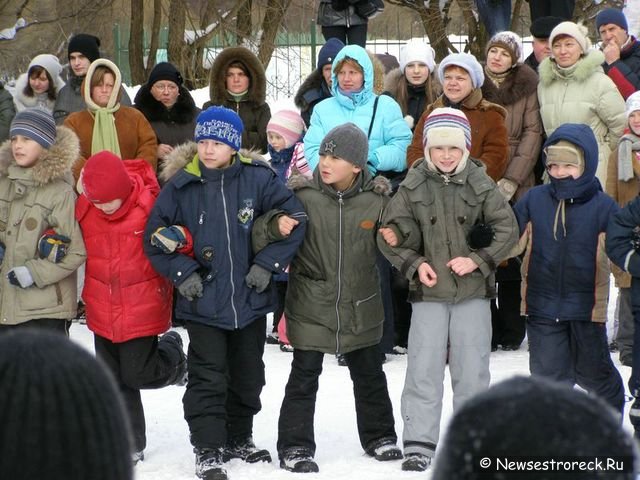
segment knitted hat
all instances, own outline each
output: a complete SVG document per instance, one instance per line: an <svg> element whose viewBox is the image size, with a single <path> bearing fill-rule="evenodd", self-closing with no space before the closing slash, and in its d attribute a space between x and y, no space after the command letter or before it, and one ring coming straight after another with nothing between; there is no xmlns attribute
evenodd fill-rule
<svg viewBox="0 0 640 480"><path fill-rule="evenodd" d="M625 111L627 119L631 114L631 113L635 111L640 110L640 91L636 91L627 98L626 103Z"/></svg>
<svg viewBox="0 0 640 480"><path fill-rule="evenodd" d="M273 132L282 136L285 141L285 148L288 148L294 145L300 139L302 134L305 129L305 125L303 119L297 111L289 110L280 110L272 116L266 128L267 132Z"/></svg>
<svg viewBox="0 0 640 480"><path fill-rule="evenodd" d="M464 151L468 152L471 148L471 129L466 115L460 110L448 107L434 109L425 120L423 132L423 147L450 146L457 147Z"/></svg>
<svg viewBox="0 0 640 480"><path fill-rule="evenodd" d="M368 140L366 135L358 126L350 122L335 127L328 132L320 144L319 155L331 155L347 161L361 168L366 166L368 158Z"/></svg>
<svg viewBox="0 0 640 480"><path fill-rule="evenodd" d="M69 40L68 49L68 56L75 52L79 52L92 62L101 57L99 49L100 45L100 39L93 35L81 33L74 36Z"/></svg>
<svg viewBox="0 0 640 480"><path fill-rule="evenodd" d="M453 66L457 66L467 71L471 78L473 88L480 88L484 82L484 73L481 65L473 55L466 53L451 53L444 58L438 67L438 77L441 83L444 83L444 73L447 67Z"/></svg>
<svg viewBox="0 0 640 480"><path fill-rule="evenodd" d="M17 135L21 135L35 141L46 149L50 148L55 142L57 133L55 123L51 114L46 110L35 107L23 110L17 113L11 122L10 131L10 137Z"/></svg>
<svg viewBox="0 0 640 480"><path fill-rule="evenodd" d="M582 49L583 53L587 53L591 47L591 42L588 36L588 29L583 25L568 21L564 21L556 26L552 31L549 38L549 45L552 46L555 38L560 35L567 35L575 39Z"/></svg>
<svg viewBox="0 0 640 480"><path fill-rule="evenodd" d="M543 16L545 17L540 17L531 23L530 28L530 32L533 37L540 39L548 39L553 29L560 23L564 21L564 19L560 17L550 16Z"/></svg>
<svg viewBox="0 0 640 480"><path fill-rule="evenodd" d="M109 151L105 150L91 156L84 165L81 175L81 181L82 193L93 203L107 203L117 199L124 200L128 197L133 187L133 184L125 168L123 161L116 155Z"/></svg>
<svg viewBox="0 0 640 480"><path fill-rule="evenodd" d="M550 164L573 165L579 168L581 175L584 170L585 165L584 152L574 144L566 140L561 140L544 148L544 152L546 155L546 159L545 163L547 166Z"/></svg>
<svg viewBox="0 0 640 480"><path fill-rule="evenodd" d="M318 55L317 63L317 67L320 71L326 64L332 64L334 59L341 49L345 46L343 42L337 38L333 37L328 40L321 48Z"/></svg>
<svg viewBox="0 0 640 480"><path fill-rule="evenodd" d="M602 469L558 470L553 468L536 470L532 476L538 480L567 479L593 480L607 478L613 480L634 480L636 446L632 438L622 426L617 414L597 395L589 395L563 383L554 382L541 377L525 377L519 376L499 383L467 400L454 414L443 440L438 446L438 454L431 476L431 480L473 480L507 478L528 478L528 475L496 470L496 459L520 460L529 459L590 459L616 457L629 470L604 473ZM482 461L486 456L490 461L490 465Z"/></svg>
<svg viewBox="0 0 640 480"><path fill-rule="evenodd" d="M196 142L202 140L209 139L224 143L236 151L240 150L241 146L242 134L244 128L241 118L232 110L219 106L211 106L199 114L196 120L195 137Z"/></svg>
<svg viewBox="0 0 640 480"><path fill-rule="evenodd" d="M429 45L424 42L415 40L411 40L404 45L401 49L399 58L400 70L404 72L406 65L412 62L420 62L426 64L431 72L435 69L434 50Z"/></svg>
<svg viewBox="0 0 640 480"><path fill-rule="evenodd" d="M33 58L29 64L28 71L30 71L32 67L36 66L40 66L44 68L49 74L54 83L60 83L63 81L61 79L58 81L59 76L62 71L62 67L57 57L53 55L49 54L40 54Z"/></svg>
<svg viewBox="0 0 640 480"><path fill-rule="evenodd" d="M596 16L596 30L599 31L601 26L609 24L614 24L626 31L628 31L628 25L627 20L625 14L621 10L614 8L606 8L598 13Z"/></svg>
<svg viewBox="0 0 640 480"><path fill-rule="evenodd" d="M522 54L522 40L516 33L509 31L503 31L495 34L489 41L486 48L487 53L491 48L495 46L503 48L510 54L513 66L523 61Z"/></svg>
<svg viewBox="0 0 640 480"><path fill-rule="evenodd" d="M161 80L166 80L174 82L176 85L181 86L183 83L183 79L181 75L174 65L168 62L160 62L153 68L149 76L147 83L148 87L150 88L157 82Z"/></svg>
<svg viewBox="0 0 640 480"><path fill-rule="evenodd" d="M0 338L0 413L0 444L3 454L0 464L0 479L27 479L46 478L50 480L133 480L129 431L128 423L116 385L108 371L93 355L64 336L41 330L24 330L4 333Z"/></svg>

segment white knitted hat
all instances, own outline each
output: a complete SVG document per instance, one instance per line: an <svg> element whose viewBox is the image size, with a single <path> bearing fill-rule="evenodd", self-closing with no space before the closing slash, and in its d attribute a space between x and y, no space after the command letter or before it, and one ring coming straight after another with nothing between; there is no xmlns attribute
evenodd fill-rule
<svg viewBox="0 0 640 480"><path fill-rule="evenodd" d="M555 38L560 35L568 35L576 40L585 54L590 50L592 44L588 36L588 29L583 25L568 21L566 21L557 25L552 31L549 38L549 45L552 46Z"/></svg>
<svg viewBox="0 0 640 480"><path fill-rule="evenodd" d="M411 40L402 47L400 51L399 62L401 71L404 73L406 65L412 62L421 62L427 65L430 72L433 72L435 65L435 52L429 45L424 42L417 40Z"/></svg>

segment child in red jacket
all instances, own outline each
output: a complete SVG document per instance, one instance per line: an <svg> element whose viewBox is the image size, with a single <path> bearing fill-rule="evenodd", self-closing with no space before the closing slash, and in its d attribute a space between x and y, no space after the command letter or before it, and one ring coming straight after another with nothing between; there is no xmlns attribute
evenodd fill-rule
<svg viewBox="0 0 640 480"><path fill-rule="evenodd" d="M159 186L153 169L143 160L122 160L112 152L102 151L90 157L83 168L79 185L80 194L76 206L76 216L87 244L86 277L82 296L86 304L87 326L93 331L96 354L109 367L117 382L128 412L133 432L133 463L143 459L143 451L146 445L145 418L139 389L160 388L171 384L185 385L186 360L180 335L172 330L158 339L157 335L170 329L172 288L169 282L154 270L143 251L142 244L143 233L148 215L159 192Z"/></svg>

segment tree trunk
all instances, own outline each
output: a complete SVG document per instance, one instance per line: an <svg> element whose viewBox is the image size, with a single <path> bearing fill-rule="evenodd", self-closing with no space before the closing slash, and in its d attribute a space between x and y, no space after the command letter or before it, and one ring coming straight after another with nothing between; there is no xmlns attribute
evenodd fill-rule
<svg viewBox="0 0 640 480"><path fill-rule="evenodd" d="M131 8L130 31L128 46L129 54L129 62L132 85L140 84L144 82L146 78L143 54L144 56L144 36L143 32L144 20L144 4L143 0L131 0Z"/></svg>
<svg viewBox="0 0 640 480"><path fill-rule="evenodd" d="M291 0L269 0L266 9L262 25L262 34L260 39L260 43L257 56L266 69L273 54L275 47L275 42L277 34L285 17L287 10L291 4Z"/></svg>
<svg viewBox="0 0 640 480"><path fill-rule="evenodd" d="M245 0L241 8L239 9L236 21L237 43L241 44L247 39L251 36L252 19L251 10L252 12L253 0Z"/></svg>
<svg viewBox="0 0 640 480"><path fill-rule="evenodd" d="M187 6L183 0L170 0L169 11L171 14L169 15L168 38L167 55L168 61L175 65L184 75L185 67L183 55L183 48L185 44L184 38L186 21L186 10Z"/></svg>
<svg viewBox="0 0 640 480"><path fill-rule="evenodd" d="M162 17L162 0L154 0L154 5L153 18L150 42L149 52L146 64L145 75L145 82L156 63L156 55L159 43L159 39Z"/></svg>

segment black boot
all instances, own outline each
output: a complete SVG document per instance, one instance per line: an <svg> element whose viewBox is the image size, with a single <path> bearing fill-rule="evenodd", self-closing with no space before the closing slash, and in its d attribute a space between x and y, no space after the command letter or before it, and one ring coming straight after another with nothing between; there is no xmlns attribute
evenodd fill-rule
<svg viewBox="0 0 640 480"><path fill-rule="evenodd" d="M224 461L227 461L238 458L247 463L267 462L271 463L272 459L268 450L259 448L254 444L253 440L250 436L249 438L240 440L229 440L224 450Z"/></svg>
<svg viewBox="0 0 640 480"><path fill-rule="evenodd" d="M223 450L220 448L213 449L205 448L193 448L196 455L196 476L201 479L206 480L228 480L227 471L222 467L223 459Z"/></svg>
<svg viewBox="0 0 640 480"><path fill-rule="evenodd" d="M317 464L314 460L312 452L308 448L302 447L290 447L280 453L280 467L286 470L296 473L315 473L319 472L319 468Z"/></svg>

